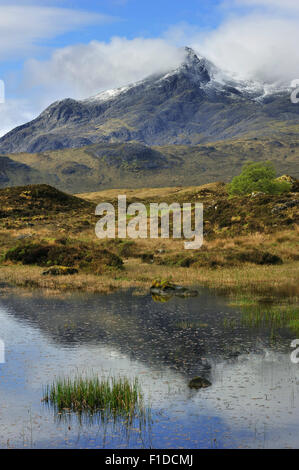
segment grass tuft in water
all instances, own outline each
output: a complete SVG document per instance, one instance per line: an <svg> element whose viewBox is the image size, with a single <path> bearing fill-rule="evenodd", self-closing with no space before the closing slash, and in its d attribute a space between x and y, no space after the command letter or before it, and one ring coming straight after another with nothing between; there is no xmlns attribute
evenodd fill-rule
<svg viewBox="0 0 299 470"><path fill-rule="evenodd" d="M43 401L53 406L58 412L71 411L80 413L85 412L92 414L98 412L121 417L131 417L143 415L145 411L144 404L143 395L137 379L131 381L127 378L115 378L111 377L102 379L96 376L89 378L80 377L70 378L59 378L49 386L46 386L43 393Z"/></svg>
<svg viewBox="0 0 299 470"><path fill-rule="evenodd" d="M287 304L285 303L277 304L269 302L268 304L265 302L258 302L252 297L241 297L234 300L230 305L235 307L239 307L242 311L241 324L248 327L259 328L270 328L274 330L288 328L294 332L299 332L299 304ZM227 327L230 325L227 321Z"/></svg>

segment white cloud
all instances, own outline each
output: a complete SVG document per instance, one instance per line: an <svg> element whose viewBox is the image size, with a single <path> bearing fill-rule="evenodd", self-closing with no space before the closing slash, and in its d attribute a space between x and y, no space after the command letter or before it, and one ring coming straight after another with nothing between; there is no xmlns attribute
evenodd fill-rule
<svg viewBox="0 0 299 470"><path fill-rule="evenodd" d="M221 4L221 13L225 17L220 25L211 31L195 30L194 26L183 24L174 26L167 32L166 39L176 44L187 43L202 54L206 56L218 66L243 78L255 79L272 83L277 81L290 82L294 79L299 77L299 0L235 0L224 0Z"/></svg>
<svg viewBox="0 0 299 470"><path fill-rule="evenodd" d="M81 44L55 50L49 60L41 61L34 59L28 60L25 64L23 78L17 93L24 96L27 100L10 100L8 95L5 105L0 105L0 136L17 126L34 118L46 107L54 101L68 97L79 99L87 98L108 88L113 88L137 81L154 73L166 72L180 64L183 57L183 51L161 39L148 39L138 38L131 40L115 37L108 43L93 41L88 44Z"/></svg>
<svg viewBox="0 0 299 470"><path fill-rule="evenodd" d="M239 5L244 5L252 7L255 6L270 8L272 9L275 8L286 11L286 10L290 10L292 11L297 10L299 13L299 5L298 0L243 0L234 0L234 4Z"/></svg>
<svg viewBox="0 0 299 470"><path fill-rule="evenodd" d="M63 8L32 5L0 5L0 60L11 58L14 56L21 56L26 54L39 44L40 40L53 38L63 33L92 24L104 23L112 20L112 18L107 16L83 11Z"/></svg>
<svg viewBox="0 0 299 470"><path fill-rule="evenodd" d="M223 24L216 30L208 33L203 37L193 39L193 45L220 67L233 72L242 77L270 82L281 81L289 82L293 79L299 77L299 23L297 18L278 18L263 14L253 14L243 17L234 17Z"/></svg>
<svg viewBox="0 0 299 470"><path fill-rule="evenodd" d="M104 15L78 10L59 7L58 2L56 7L41 5L41 1L37 2L31 0L30 6L27 1L19 0L18 5L0 1L0 61L25 58L32 56L45 40L53 39L59 35L74 30L78 30L92 24L102 24L113 21L114 18ZM55 93L51 94L45 87L34 93L29 83L25 84L22 79L18 91L18 95L23 94L24 99L12 99L7 91L6 103L0 103L0 137L16 126L24 123L36 116L50 101L56 99ZM6 78L7 90L15 87L9 86L21 80L18 71L9 74Z"/></svg>
<svg viewBox="0 0 299 470"><path fill-rule="evenodd" d="M40 87L48 94L55 95L56 99L67 96L77 98L88 97L108 88L112 88L137 81L153 73L166 72L175 67L180 63L183 57L183 51L161 39L148 39L138 38L131 40L124 38L115 37L108 43L93 41L86 45L76 45L56 50L48 61L43 61L32 60L28 61L25 67L25 85Z"/></svg>
<svg viewBox="0 0 299 470"><path fill-rule="evenodd" d="M25 123L34 118L37 112L37 110L32 103L25 100L10 100L0 104L0 137L4 135L8 132L13 128L17 126Z"/></svg>

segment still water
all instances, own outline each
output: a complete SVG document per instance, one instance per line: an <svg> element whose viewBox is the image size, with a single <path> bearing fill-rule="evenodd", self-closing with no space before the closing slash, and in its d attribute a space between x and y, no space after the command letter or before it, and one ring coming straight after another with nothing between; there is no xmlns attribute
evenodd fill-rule
<svg viewBox="0 0 299 470"><path fill-rule="evenodd" d="M228 306L227 300L202 288L197 298L184 299L174 298L167 303L155 303L150 296L134 296L131 292L114 294L109 296L72 294L60 296L46 296L39 292L29 293L1 292L0 305L0 338L5 344L5 363L0 364L0 448L240 448L299 448L299 364L292 363L290 345L295 336L287 330L279 330L274 341L268 328L250 328L242 325L241 312ZM80 419L75 415L61 416L41 402L44 385L51 384L55 377L75 376L79 373L90 374L138 377L147 402L151 407L151 417L141 429L135 422L129 429L122 423L101 422L96 419ZM209 388L196 391L188 388L188 380L197 375L207 378L213 385Z"/></svg>

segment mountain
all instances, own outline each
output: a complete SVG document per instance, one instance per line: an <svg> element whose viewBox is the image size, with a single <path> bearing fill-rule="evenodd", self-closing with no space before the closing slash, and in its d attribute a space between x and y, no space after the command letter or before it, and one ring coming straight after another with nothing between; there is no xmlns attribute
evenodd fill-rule
<svg viewBox="0 0 299 470"><path fill-rule="evenodd" d="M104 144L134 142L149 146L184 145L194 145L240 137L268 137L276 133L295 135L299 128L299 107L291 103L288 90L272 89L261 84L237 81L226 75L206 59L195 54L192 49L186 48L184 62L176 69L171 71L165 75L153 76L135 84L115 90L109 90L84 101L67 99L54 103L34 120L11 131L0 139L0 153L7 154L24 152L32 153L69 148L78 148L94 144Z"/></svg>

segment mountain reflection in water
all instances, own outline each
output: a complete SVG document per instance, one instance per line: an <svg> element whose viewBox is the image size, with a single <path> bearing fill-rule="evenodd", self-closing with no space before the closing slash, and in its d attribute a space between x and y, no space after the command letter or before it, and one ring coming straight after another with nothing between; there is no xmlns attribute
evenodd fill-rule
<svg viewBox="0 0 299 470"><path fill-rule="evenodd" d="M288 330L280 331L274 344L269 329L245 327L240 320L240 312L228 306L226 300L202 288L198 297L185 299L175 298L166 303L155 303L150 296L134 296L128 291L107 296L75 294L50 297L38 292L24 295L11 292L3 292L0 305L1 335L6 345L6 364L1 365L0 399L4 405L0 413L0 447L14 446L57 447L215 447L282 447L299 445L299 398L297 394L298 366L290 362L290 342L293 337ZM67 425L41 404L41 387L61 375L72 375L91 371L101 374L124 375L139 378L147 399L151 403L153 421L142 438L137 428L129 433L129 438L109 425L105 430L98 423L76 422L70 415L71 425ZM188 390L188 380L196 374L211 380L212 388L198 391ZM232 328L224 327L229 323L237 325Z"/></svg>

